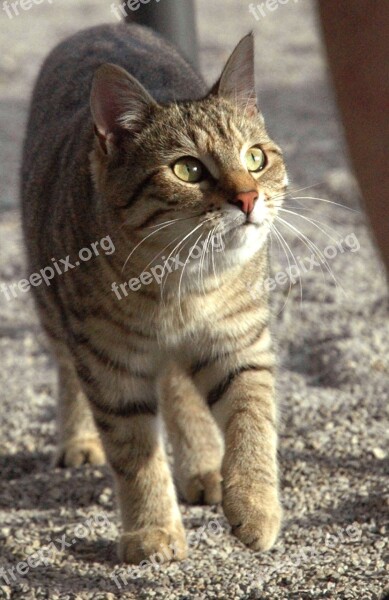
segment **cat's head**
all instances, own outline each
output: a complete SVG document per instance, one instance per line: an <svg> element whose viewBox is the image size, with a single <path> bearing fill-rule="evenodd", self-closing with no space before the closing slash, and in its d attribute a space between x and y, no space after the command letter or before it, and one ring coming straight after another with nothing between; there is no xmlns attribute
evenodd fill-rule
<svg viewBox="0 0 389 600"><path fill-rule="evenodd" d="M225 266L246 262L263 246L287 183L286 172L280 149L267 135L262 115L258 108L255 89L253 36L248 34L237 46L227 63L220 78L204 99L159 105L140 83L121 68L113 65L102 65L95 74L91 97L91 107L95 128L96 140L92 160L95 182L101 197L116 217L134 244L149 236L138 250L145 254L166 246L169 253L181 242L176 251L202 244L216 235L223 243L224 255L217 260Z"/></svg>

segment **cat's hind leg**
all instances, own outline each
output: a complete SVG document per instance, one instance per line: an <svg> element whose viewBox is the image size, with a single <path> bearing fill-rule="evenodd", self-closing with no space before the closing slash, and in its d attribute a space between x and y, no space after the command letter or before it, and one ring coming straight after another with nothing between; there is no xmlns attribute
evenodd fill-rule
<svg viewBox="0 0 389 600"><path fill-rule="evenodd" d="M66 347L58 343L54 343L54 348L58 363L58 409L57 414L58 440L58 447L54 462L55 466L66 467L76 467L88 463L96 465L105 464L105 455L99 435L95 426L93 417L86 397L83 391L70 354Z"/></svg>
<svg viewBox="0 0 389 600"><path fill-rule="evenodd" d="M212 504L220 503L222 498L221 477L220 473L223 454L223 443L221 433L207 405L195 386L189 374L177 364L171 364L159 381L158 391L162 414L174 454L174 472L176 484L181 497L189 503Z"/></svg>

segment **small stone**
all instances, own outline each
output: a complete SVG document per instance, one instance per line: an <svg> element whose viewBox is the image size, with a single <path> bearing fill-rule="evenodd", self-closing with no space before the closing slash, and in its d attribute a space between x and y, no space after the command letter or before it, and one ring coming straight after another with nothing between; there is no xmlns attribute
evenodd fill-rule
<svg viewBox="0 0 389 600"><path fill-rule="evenodd" d="M108 505L110 502L110 498L108 495L104 494L100 494L99 498L98 499L99 504L104 505Z"/></svg>
<svg viewBox="0 0 389 600"><path fill-rule="evenodd" d="M11 598L11 588L8 586L0 586L0 598L6 600L12 599Z"/></svg>
<svg viewBox="0 0 389 600"><path fill-rule="evenodd" d="M63 493L61 489L62 488L57 487L53 487L50 492L50 498L54 500L62 499Z"/></svg>
<svg viewBox="0 0 389 600"><path fill-rule="evenodd" d="M387 454L382 448L376 447L372 450L373 455L379 460L382 460L386 458Z"/></svg>

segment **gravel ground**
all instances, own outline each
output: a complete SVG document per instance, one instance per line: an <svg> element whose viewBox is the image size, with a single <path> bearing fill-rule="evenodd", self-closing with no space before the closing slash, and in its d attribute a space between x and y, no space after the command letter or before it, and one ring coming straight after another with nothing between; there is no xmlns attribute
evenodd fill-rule
<svg viewBox="0 0 389 600"><path fill-rule="evenodd" d="M112 599L116 598L195 599L380 599L389 597L388 542L389 519L388 442L389 323L384 278L359 207L358 193L345 161L339 125L328 83L311 0L289 1L257 22L244 1L230 0L214 3L198 0L202 66L208 80L214 79L235 42L251 28L256 32L258 89L270 132L285 150L294 189L313 186L297 195L326 198L345 207L308 198L298 201L300 217L287 216L290 223L311 240L280 224L280 229L301 268L301 285L294 279L290 291L281 274L274 287L275 327L280 353L279 395L282 418L280 452L285 519L282 535L271 553L255 555L230 536L228 526L219 509L181 506L190 539L190 556L185 562L168 566L149 565L136 572L117 563L114 543L119 523L107 469L88 467L64 471L50 469L56 440L54 419L56 387L55 372L28 293L8 302L1 292L0 377L2 398L0 452L2 482L0 492L0 570L0 599ZM79 28L113 19L106 2L93 0L58 0L35 5L10 21L2 10L0 41L0 86L1 252L0 281L8 285L25 275L18 208L17 175L21 140L32 82L47 51L60 39ZM274 238L273 249L274 271L284 273L289 266L283 249ZM317 266L310 260L314 243L327 258L327 265Z"/></svg>

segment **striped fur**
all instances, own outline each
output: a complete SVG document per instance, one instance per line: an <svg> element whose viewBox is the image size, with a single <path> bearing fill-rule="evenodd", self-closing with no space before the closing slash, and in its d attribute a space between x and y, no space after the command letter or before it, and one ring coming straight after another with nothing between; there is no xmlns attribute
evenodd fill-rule
<svg viewBox="0 0 389 600"><path fill-rule="evenodd" d="M134 25L102 26L78 34L55 49L44 64L34 92L23 156L22 189L24 227L30 271L36 272L60 257L70 256L73 264L80 250L109 235L116 251L103 253L35 288L36 305L57 359L59 370L59 447L57 463L66 466L103 462L105 455L113 471L123 523L119 554L124 561L137 562L161 550L165 559L185 557L186 542L175 490L188 502L222 503L235 535L255 550L271 548L280 527L281 514L277 477L277 419L274 392L275 360L271 345L267 291L252 295L268 275L268 233L287 180L281 152L268 136L255 102L252 37L245 38L235 51L214 88L207 95L204 83L175 50L150 31ZM200 158L210 174L205 181L197 185L180 182L171 169L175 160L188 155ZM168 257L175 261L178 252L181 263L159 282L154 279L134 293L125 285ZM244 151L258 143L268 157L265 169L257 175L249 172L243 162ZM258 193L254 225L232 201L239 192L255 189ZM223 253L205 249L199 260L189 260L189 247L208 241L217 231L224 245ZM165 429L174 449L174 479L170 472L164 446ZM127 70L136 80L114 67L97 67L110 62ZM121 299L111 290L114 282L120 287Z"/></svg>

